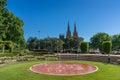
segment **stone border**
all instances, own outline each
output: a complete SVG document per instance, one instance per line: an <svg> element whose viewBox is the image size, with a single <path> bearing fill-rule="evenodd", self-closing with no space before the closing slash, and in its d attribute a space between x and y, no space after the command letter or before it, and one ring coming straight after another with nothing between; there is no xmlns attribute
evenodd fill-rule
<svg viewBox="0 0 120 80"><path fill-rule="evenodd" d="M108 63L109 62L108 59L108 54L74 54L70 53L72 54L69 53L65 54L67 53L62 54L61 52L59 55L57 55L58 60L81 60L94 61L99 62ZM120 55L110 55L110 63L117 62L118 59L120 59Z"/></svg>

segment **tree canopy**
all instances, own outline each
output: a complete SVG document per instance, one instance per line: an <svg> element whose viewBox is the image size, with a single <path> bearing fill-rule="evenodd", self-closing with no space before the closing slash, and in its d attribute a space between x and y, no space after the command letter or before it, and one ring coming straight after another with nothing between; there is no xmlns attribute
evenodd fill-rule
<svg viewBox="0 0 120 80"><path fill-rule="evenodd" d="M23 34L24 36L24 32L22 28L22 27L24 24L24 23L20 18L16 16L6 8L5 7L7 3L7 0L0 0L0 29L3 29L4 32L0 34L1 35L0 40L4 41L8 41L8 40L13 42L17 44L22 47L26 46L25 45L25 41L24 38Z"/></svg>
<svg viewBox="0 0 120 80"><path fill-rule="evenodd" d="M116 34L112 36L112 42L113 48L112 46L113 50L115 50L120 49L120 34Z"/></svg>
<svg viewBox="0 0 120 80"><path fill-rule="evenodd" d="M99 32L101 33L98 33L92 36L94 37L91 37L90 42L91 49L92 48L98 49L97 48L101 51L102 49L102 45L103 41L111 41L111 36L109 36L109 34L103 32Z"/></svg>

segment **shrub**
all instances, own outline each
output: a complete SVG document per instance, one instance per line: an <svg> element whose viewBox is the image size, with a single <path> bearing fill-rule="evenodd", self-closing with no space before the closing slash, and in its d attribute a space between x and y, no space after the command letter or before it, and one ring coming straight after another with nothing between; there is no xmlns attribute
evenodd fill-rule
<svg viewBox="0 0 120 80"><path fill-rule="evenodd" d="M89 49L89 43L87 42L81 42L80 46L81 52L86 53L88 53Z"/></svg>
<svg viewBox="0 0 120 80"><path fill-rule="evenodd" d="M110 41L103 41L102 46L104 54L105 53L109 54L111 52L112 46L112 42Z"/></svg>
<svg viewBox="0 0 120 80"><path fill-rule="evenodd" d="M25 48L24 53L28 53L27 54L31 52L27 49L26 50Z"/></svg>
<svg viewBox="0 0 120 80"><path fill-rule="evenodd" d="M9 52L12 53L13 51L14 46L13 48L13 46L9 46Z"/></svg>

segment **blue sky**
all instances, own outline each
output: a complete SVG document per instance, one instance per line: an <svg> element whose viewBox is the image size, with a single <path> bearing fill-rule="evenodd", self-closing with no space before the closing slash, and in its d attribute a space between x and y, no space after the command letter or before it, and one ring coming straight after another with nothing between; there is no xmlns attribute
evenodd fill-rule
<svg viewBox="0 0 120 80"><path fill-rule="evenodd" d="M118 34L120 33L120 0L8 0L7 7L7 8L17 16L21 18L24 22L24 27L23 25L24 32L24 36L26 40L31 36L36 37L45 38L49 36L50 37L58 37L60 33L65 35L66 33L68 21L69 21L71 29L71 32L73 32L74 24L75 21L76 23L77 29L79 36L84 38L86 40L84 41L89 41L90 38L95 34L99 32L105 32L111 35ZM39 32L40 30L40 34Z"/></svg>

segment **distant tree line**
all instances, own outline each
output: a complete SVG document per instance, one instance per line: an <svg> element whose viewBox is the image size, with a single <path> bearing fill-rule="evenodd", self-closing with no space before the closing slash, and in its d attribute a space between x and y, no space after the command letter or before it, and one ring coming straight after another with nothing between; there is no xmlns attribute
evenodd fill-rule
<svg viewBox="0 0 120 80"><path fill-rule="evenodd" d="M39 40L38 38L34 37L30 37L27 41L27 48L30 50L41 49L45 49L49 51L55 52L59 51L57 52L66 52L77 51L79 49L80 43L82 40L83 42L83 38L71 38L62 40L59 38L53 38L47 37L49 38L41 39Z"/></svg>
<svg viewBox="0 0 120 80"><path fill-rule="evenodd" d="M40 41L38 38L34 37L30 37L27 41L27 46L29 50L38 49L47 49L49 51L55 51L70 52L78 52L87 53L91 50L90 49L96 50L97 49L100 51L98 52L105 53L110 53L111 51L118 50L120 49L120 34L112 35L111 37L109 34L102 32L98 32L100 33L97 33L90 38L90 42L84 42L84 38L80 37L81 38L74 38L74 37L63 39L65 38L49 38L49 37L44 39L40 39Z"/></svg>

